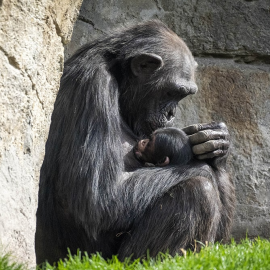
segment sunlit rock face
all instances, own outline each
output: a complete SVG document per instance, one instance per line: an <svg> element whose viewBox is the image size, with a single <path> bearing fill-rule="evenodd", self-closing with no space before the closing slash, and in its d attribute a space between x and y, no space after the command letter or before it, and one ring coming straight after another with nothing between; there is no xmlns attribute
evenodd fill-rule
<svg viewBox="0 0 270 270"><path fill-rule="evenodd" d="M35 1L31 0L22 1L12 0L0 0L0 129L0 253L10 251L14 254L16 261L27 262L30 266L35 264L34 242L35 224L35 215L37 204L37 197L39 173L44 154L44 149L50 123L50 119L53 106L63 68L64 46L70 39L80 5L80 0Z"/></svg>

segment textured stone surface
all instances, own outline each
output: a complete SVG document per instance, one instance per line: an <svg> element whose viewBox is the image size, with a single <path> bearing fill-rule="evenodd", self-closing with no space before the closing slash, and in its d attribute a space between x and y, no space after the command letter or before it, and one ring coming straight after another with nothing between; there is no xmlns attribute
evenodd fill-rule
<svg viewBox="0 0 270 270"><path fill-rule="evenodd" d="M11 250L19 261L25 261L33 265L35 260L34 249L35 215L37 202L37 191L40 167L43 159L44 151L54 100L58 89L63 67L64 50L63 46L70 38L81 0L47 1L26 0L22 1L12 0L2 0L0 4L0 208L0 242L1 250L7 251Z"/></svg>
<svg viewBox="0 0 270 270"><path fill-rule="evenodd" d="M247 61L252 61L252 57L246 57L250 55L254 57L267 56L269 61L270 52L269 39L270 35L269 31L270 21L269 11L270 5L269 1L260 0L256 1L234 0L221 1L209 0L200 1L194 0L169 1L161 0L162 6L165 12L164 19L179 35L183 36L185 40L195 54L202 54L206 55L210 54L220 56L245 56Z"/></svg>
<svg viewBox="0 0 270 270"><path fill-rule="evenodd" d="M250 237L259 236L270 237L270 132L269 128L270 114L270 17L270 2L262 0L253 1L235 0L222 1L208 0L189 0L171 1L163 0L115 1L101 0L99 1L84 1L77 21L75 25L72 40L65 48L65 57L70 56L77 48L99 36L110 32L111 28L125 25L129 22L138 22L149 19L160 19L166 23L179 35L186 41L199 63L197 78L199 92L195 95L184 100L178 108L176 125L180 127L194 123L213 121L226 121L231 133L232 147L229 163L229 169L234 177L237 194L237 208L234 222L233 233L234 238L246 237L246 231Z"/></svg>

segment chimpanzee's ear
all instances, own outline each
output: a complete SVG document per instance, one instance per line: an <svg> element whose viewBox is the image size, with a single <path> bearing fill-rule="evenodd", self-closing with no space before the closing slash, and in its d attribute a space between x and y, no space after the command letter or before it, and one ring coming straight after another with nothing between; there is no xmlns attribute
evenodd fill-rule
<svg viewBox="0 0 270 270"><path fill-rule="evenodd" d="M163 65L163 61L161 57L159 55L150 53L148 54L144 53L146 54L140 54L135 56L131 61L131 69L134 75L140 77L144 77L148 75L148 76L155 72L156 70L160 69Z"/></svg>
<svg viewBox="0 0 270 270"><path fill-rule="evenodd" d="M167 166L170 162L170 160L168 156L165 157L156 164L156 165L160 167Z"/></svg>

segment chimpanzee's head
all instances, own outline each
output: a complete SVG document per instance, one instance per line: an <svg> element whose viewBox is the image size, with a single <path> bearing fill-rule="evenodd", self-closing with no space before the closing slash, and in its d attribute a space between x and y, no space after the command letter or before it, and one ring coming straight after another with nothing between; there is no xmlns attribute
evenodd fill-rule
<svg viewBox="0 0 270 270"><path fill-rule="evenodd" d="M136 135L143 136L148 136L155 130L159 128L172 126L176 111L176 107L179 101L188 95L196 93L197 87L195 80L195 70L197 65L190 51L186 45L178 36L162 23L157 21L151 21L134 27L124 34L122 38L122 44L118 51L118 63L115 78L116 76L119 86L120 94L119 98L120 106L120 112L123 118Z"/></svg>

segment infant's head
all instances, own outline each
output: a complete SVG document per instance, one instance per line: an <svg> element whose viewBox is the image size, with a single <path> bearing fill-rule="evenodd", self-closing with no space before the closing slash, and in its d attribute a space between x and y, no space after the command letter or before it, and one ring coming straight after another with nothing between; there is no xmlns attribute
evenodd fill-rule
<svg viewBox="0 0 270 270"><path fill-rule="evenodd" d="M151 135L149 139L145 139L141 140L135 145L133 150L135 155L137 159L144 163L151 164L156 166L177 165L185 165L190 161L193 156L192 148L191 147L188 136L181 130L176 128L162 128L154 131Z"/></svg>

